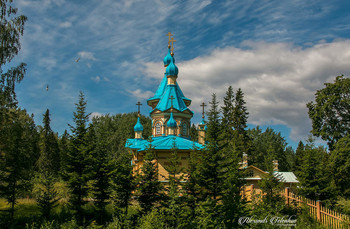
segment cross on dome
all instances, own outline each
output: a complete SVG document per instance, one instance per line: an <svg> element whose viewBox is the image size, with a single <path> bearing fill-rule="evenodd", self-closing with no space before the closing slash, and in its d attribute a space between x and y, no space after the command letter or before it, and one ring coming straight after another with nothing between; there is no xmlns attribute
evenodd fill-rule
<svg viewBox="0 0 350 229"><path fill-rule="evenodd" d="M204 112L205 106L207 106L204 102L200 105L202 108L202 116L203 120L204 118L205 110Z"/></svg>
<svg viewBox="0 0 350 229"><path fill-rule="evenodd" d="M140 115L140 106L142 105L139 100L137 104L136 104L138 107L138 115Z"/></svg>

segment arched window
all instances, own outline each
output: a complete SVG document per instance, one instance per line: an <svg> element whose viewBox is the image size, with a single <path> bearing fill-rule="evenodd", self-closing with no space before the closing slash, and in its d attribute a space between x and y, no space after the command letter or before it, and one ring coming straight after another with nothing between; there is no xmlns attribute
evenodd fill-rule
<svg viewBox="0 0 350 229"><path fill-rule="evenodd" d="M161 133L161 126L160 122L157 122L155 126L156 131L155 132L156 135L160 135Z"/></svg>
<svg viewBox="0 0 350 229"><path fill-rule="evenodd" d="M189 135L187 133L188 129L187 125L185 122L182 127L182 135Z"/></svg>

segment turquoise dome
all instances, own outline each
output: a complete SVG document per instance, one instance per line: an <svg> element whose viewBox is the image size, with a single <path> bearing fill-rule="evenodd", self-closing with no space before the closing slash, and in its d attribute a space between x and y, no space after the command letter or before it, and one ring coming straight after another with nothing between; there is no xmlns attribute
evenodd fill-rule
<svg viewBox="0 0 350 229"><path fill-rule="evenodd" d="M166 75L169 76L175 76L173 75L177 76L178 74L178 69L176 65L174 63L174 59L172 56L172 58L169 65L167 66L166 71Z"/></svg>
<svg viewBox="0 0 350 229"><path fill-rule="evenodd" d="M167 123L167 126L170 127L177 127L177 123L173 117L173 114L172 111L169 119Z"/></svg>
<svg viewBox="0 0 350 229"><path fill-rule="evenodd" d="M201 125L205 125L205 122L203 118L202 121L200 123Z"/></svg>
<svg viewBox="0 0 350 229"><path fill-rule="evenodd" d="M140 118L138 117L136 125L134 126L134 130L135 132L139 131L143 131L143 127L140 121Z"/></svg>
<svg viewBox="0 0 350 229"><path fill-rule="evenodd" d="M163 61L164 65L164 67L168 66L171 62L172 58L174 62L174 60L172 56L171 57L170 47L168 50L168 54L164 57Z"/></svg>

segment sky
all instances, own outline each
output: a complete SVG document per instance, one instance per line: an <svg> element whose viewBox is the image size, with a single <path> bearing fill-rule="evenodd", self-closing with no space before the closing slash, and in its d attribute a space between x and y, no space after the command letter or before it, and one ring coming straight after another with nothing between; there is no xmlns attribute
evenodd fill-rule
<svg viewBox="0 0 350 229"><path fill-rule="evenodd" d="M45 110L50 108L52 129L60 134L73 122L73 114L80 90L85 94L87 102L87 111L93 116L133 112L137 111L136 101L140 100L144 104L141 108L142 115L149 115L150 108L146 104L146 100L154 94L164 75L165 70L162 61L167 53L168 38L166 34L170 32L175 36L174 55L179 70L178 82L186 97L192 99L191 110L195 112L192 122L196 124L200 121L201 113L200 103L210 101L213 92L221 102L229 85L236 91L240 87L243 91L249 115L248 122L250 127L260 126L264 128L269 127L281 132L290 146L295 148L298 142L307 139L311 129L306 103L314 100L316 91L324 87L324 83L334 81L336 76L344 74L347 78L350 74L350 1L330 1L280 0L270 1L182 0L178 1L162 0L96 0L15 0L14 4L18 9L18 13L28 17L25 27L24 35L21 39L22 48L19 54L10 65L22 62L27 63L27 72L23 81L16 86L17 98L20 106L34 115L37 124L41 124Z"/></svg>

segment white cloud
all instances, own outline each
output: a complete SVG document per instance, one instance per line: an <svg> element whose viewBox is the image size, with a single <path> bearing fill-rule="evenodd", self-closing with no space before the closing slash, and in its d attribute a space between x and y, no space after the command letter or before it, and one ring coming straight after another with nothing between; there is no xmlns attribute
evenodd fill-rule
<svg viewBox="0 0 350 229"><path fill-rule="evenodd" d="M92 112L89 117L90 121L95 117L99 117L103 116L103 114L98 112Z"/></svg>
<svg viewBox="0 0 350 229"><path fill-rule="evenodd" d="M101 77L99 76L95 76L97 77L91 77L91 81L92 80L97 83L99 83L101 81Z"/></svg>
<svg viewBox="0 0 350 229"><path fill-rule="evenodd" d="M248 122L257 125L282 124L292 128L290 137L294 140L299 140L306 137L311 129L311 122L308 117L306 103L313 100L316 90L323 88L325 82L331 82L339 74L350 75L350 39L331 43L323 43L304 49L285 43L262 43L244 42L245 49L232 47L217 49L208 55L196 58L185 62L177 63L179 70L178 82L187 97L193 100L191 109L200 112L199 104L203 101L210 101L212 93L216 93L218 98L222 100L229 85L232 85L235 90L242 87L250 114ZM161 78L164 70L159 63L145 63L145 75L150 78Z"/></svg>
<svg viewBox="0 0 350 229"><path fill-rule="evenodd" d="M82 52L78 52L78 56L82 59L86 59L95 61L96 60L97 60L94 56L92 52L84 51L80 51Z"/></svg>
<svg viewBox="0 0 350 229"><path fill-rule="evenodd" d="M154 93L155 92L147 91L143 91L139 89L135 90L125 90L129 93L138 99L149 99Z"/></svg>
<svg viewBox="0 0 350 229"><path fill-rule="evenodd" d="M64 22L63 22L59 24L59 27L64 28L68 28L72 26L72 23L68 21Z"/></svg>
<svg viewBox="0 0 350 229"><path fill-rule="evenodd" d="M54 68L56 66L57 62L58 61L54 58L50 57L46 57L39 60L39 65L42 67L46 68L46 70L51 71L53 67Z"/></svg>

